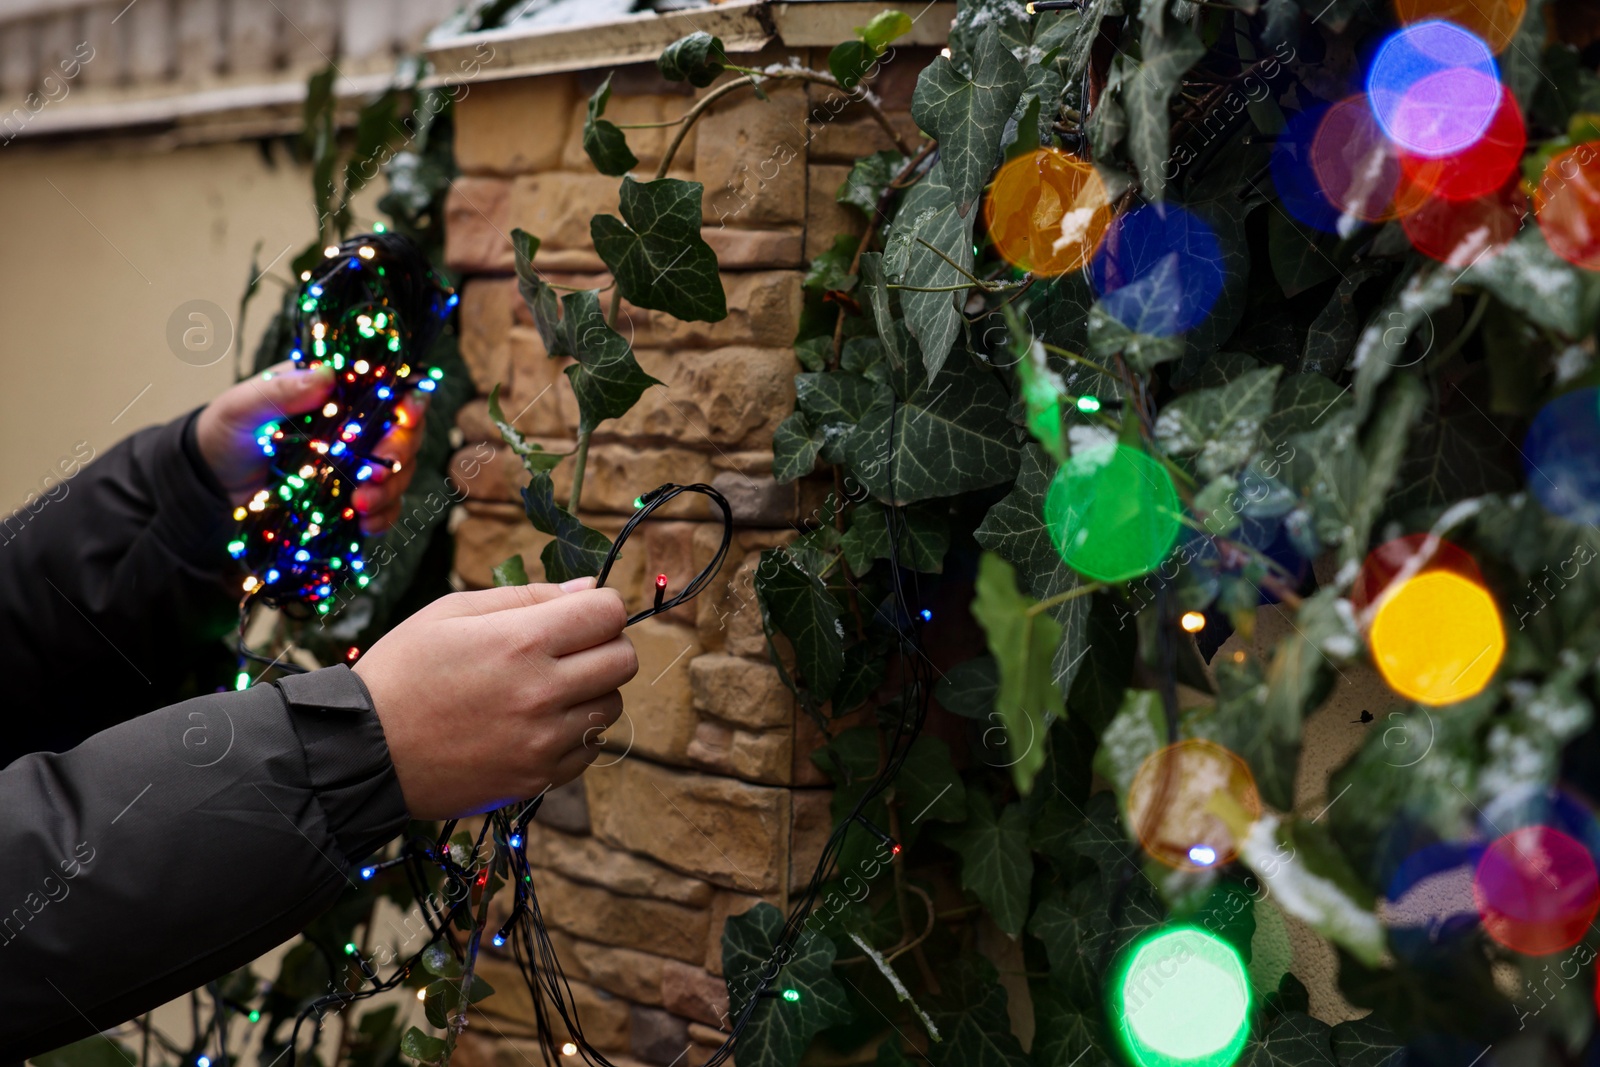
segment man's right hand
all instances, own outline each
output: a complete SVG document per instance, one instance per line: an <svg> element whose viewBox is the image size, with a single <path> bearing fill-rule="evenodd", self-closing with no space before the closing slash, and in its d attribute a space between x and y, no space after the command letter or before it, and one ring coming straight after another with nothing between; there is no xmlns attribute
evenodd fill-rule
<svg viewBox="0 0 1600 1067"><path fill-rule="evenodd" d="M562 586L540 584L452 594L428 605L380 639L353 667L372 695L408 810L417 819L451 818L481 812L531 797L576 778L599 753L592 739L621 715L622 699L618 689L638 672L637 654L623 631L627 616L620 594L611 589L593 589L593 579L579 579Z"/></svg>

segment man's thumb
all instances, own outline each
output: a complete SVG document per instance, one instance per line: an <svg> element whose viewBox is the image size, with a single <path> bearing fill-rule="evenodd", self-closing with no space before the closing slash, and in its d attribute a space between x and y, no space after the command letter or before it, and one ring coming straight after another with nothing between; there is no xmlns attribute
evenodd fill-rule
<svg viewBox="0 0 1600 1067"><path fill-rule="evenodd" d="M276 416L301 414L321 406L332 390L334 379L333 371L327 364L305 369L274 370L247 380L240 385L241 413L247 421L267 421Z"/></svg>

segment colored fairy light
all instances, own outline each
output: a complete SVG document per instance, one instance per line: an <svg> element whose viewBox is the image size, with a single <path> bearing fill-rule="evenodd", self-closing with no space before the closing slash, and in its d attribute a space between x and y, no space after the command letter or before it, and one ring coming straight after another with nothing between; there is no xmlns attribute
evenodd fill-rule
<svg viewBox="0 0 1600 1067"><path fill-rule="evenodd" d="M1589 270L1600 270L1600 140L1579 144L1552 157L1547 163L1534 192L1534 208L1539 227L1552 251L1569 262Z"/></svg>
<svg viewBox="0 0 1600 1067"><path fill-rule="evenodd" d="M348 955L355 955L358 951L358 946L353 942L347 942L344 947L344 952Z"/></svg>
<svg viewBox="0 0 1600 1067"><path fill-rule="evenodd" d="M577 1054L578 1050L577 1045L569 1041L564 1043L561 1048L561 1054L564 1056L572 1056Z"/></svg>
<svg viewBox="0 0 1600 1067"><path fill-rule="evenodd" d="M1548 826L1534 825L1515 829L1491 842L1478 863L1473 875L1473 896L1483 928L1490 938L1514 951L1535 957L1566 950L1581 941L1600 908L1600 878L1589 850L1573 836Z"/></svg>
<svg viewBox="0 0 1600 1067"><path fill-rule="evenodd" d="M1586 387L1563 394L1545 404L1535 416L1523 442L1522 451L1528 488L1547 512L1575 523L1591 526L1600 520L1600 466L1594 458L1600 451L1600 389Z"/></svg>
<svg viewBox="0 0 1600 1067"><path fill-rule="evenodd" d="M1176 204L1147 204L1117 218L1111 225L1091 263L1091 277L1102 309L1130 331L1155 336L1173 336L1199 325L1210 313L1225 283L1222 251L1212 228L1198 216Z"/></svg>
<svg viewBox="0 0 1600 1067"><path fill-rule="evenodd" d="M1180 625L1188 633L1197 633L1204 629L1206 624L1206 619L1203 613L1196 611L1187 611L1181 616Z"/></svg>
<svg viewBox="0 0 1600 1067"><path fill-rule="evenodd" d="M1341 100L1321 112L1309 145L1309 164L1318 192L1335 211L1365 222L1381 222L1405 215L1421 206L1425 194L1413 190L1411 198L1401 195L1397 188L1402 172L1398 152L1379 124L1368 96L1364 92ZM1325 218L1320 228L1332 233L1335 227Z"/></svg>
<svg viewBox="0 0 1600 1067"><path fill-rule="evenodd" d="M1433 707L1468 699L1483 690L1499 667L1507 641L1494 598L1482 584L1449 570L1433 569L1400 581L1378 600L1367 638L1378 669L1391 688L1407 698Z"/></svg>
<svg viewBox="0 0 1600 1067"><path fill-rule="evenodd" d="M1469 201L1492 194L1504 186L1517 170L1527 144L1527 133L1521 110L1511 92L1502 86L1498 88L1498 103L1489 124L1480 137L1460 151L1442 156L1425 156L1402 151L1399 156L1401 169L1412 185L1434 196L1453 201Z"/></svg>
<svg viewBox="0 0 1600 1067"><path fill-rule="evenodd" d="M1202 869L1234 860L1239 846L1227 824L1212 809L1220 797L1251 819L1259 815L1263 807L1250 769L1241 758L1223 746L1205 739L1185 739L1162 748L1143 759L1129 786L1125 800L1128 823L1146 853L1164 865L1181 870Z"/></svg>
<svg viewBox="0 0 1600 1067"><path fill-rule="evenodd" d="M655 583L657 589L666 589L668 582L668 575L661 573L656 576Z"/></svg>
<svg viewBox="0 0 1600 1067"><path fill-rule="evenodd" d="M1131 446L1107 443L1074 453L1056 473L1047 492L1043 509L1046 526L1056 549L1067 564L1088 577L1102 581L1120 581L1150 572L1166 558L1177 538L1181 509L1171 477L1159 461Z"/></svg>
<svg viewBox="0 0 1600 1067"><path fill-rule="evenodd" d="M503 947L506 941L506 939L503 934L497 932L492 938L492 942L495 947Z"/></svg>
<svg viewBox="0 0 1600 1067"><path fill-rule="evenodd" d="M509 839L509 845L513 848L521 848L523 839L521 834L512 834Z"/></svg>
<svg viewBox="0 0 1600 1067"><path fill-rule="evenodd" d="M1461 270L1488 259L1511 241L1520 230L1528 213L1525 195L1514 178L1495 191L1473 200L1456 201L1424 194L1419 208L1401 219L1402 229L1416 250L1448 266ZM1408 176L1401 181L1402 189L1415 188Z"/></svg>
<svg viewBox="0 0 1600 1067"><path fill-rule="evenodd" d="M235 684L235 690L240 691L247 689L250 684L250 677L247 672L241 671L236 675Z"/></svg>
<svg viewBox="0 0 1600 1067"><path fill-rule="evenodd" d="M197 1067L211 1067L212 1060L206 1055L202 1054L197 1057L195 1063Z"/></svg>
<svg viewBox="0 0 1600 1067"><path fill-rule="evenodd" d="M933 614L931 610L932 609L924 608L918 612L919 617L925 622L931 621Z"/></svg>
<svg viewBox="0 0 1600 1067"><path fill-rule="evenodd" d="M785 1001L792 1003L796 1003L800 1001L801 995L797 989L792 988L788 988L782 991L782 996Z"/></svg>
<svg viewBox="0 0 1600 1067"><path fill-rule="evenodd" d="M642 497L635 496L633 503L633 508L638 509L643 507L643 502Z"/></svg>
<svg viewBox="0 0 1600 1067"><path fill-rule="evenodd" d="M1479 140L1489 125L1501 100L1498 69L1488 45L1475 34L1452 22L1434 19L1408 25L1395 32L1380 47L1368 72L1367 91L1376 119L1389 139L1403 150L1420 156L1435 157L1457 154Z"/></svg>
<svg viewBox="0 0 1600 1067"><path fill-rule="evenodd" d="M1480 37L1495 54L1503 52L1515 34L1526 13L1527 0L1394 0L1395 13L1401 23L1410 24L1431 20L1446 20L1454 23Z"/></svg>
<svg viewBox="0 0 1600 1067"><path fill-rule="evenodd" d="M1102 404L1098 397L1091 395L1084 395L1077 398L1076 403L1077 410L1083 413L1092 414L1101 410Z"/></svg>
<svg viewBox="0 0 1600 1067"><path fill-rule="evenodd" d="M375 875L375 868L369 866L361 868L360 875L363 880L369 880Z"/></svg>
<svg viewBox="0 0 1600 1067"><path fill-rule="evenodd" d="M260 1019L260 1013L258 1010L252 1009L247 1016L249 1022L254 1023L258 1022Z"/></svg>
<svg viewBox="0 0 1600 1067"><path fill-rule="evenodd" d="M1228 1067L1237 1060L1248 1037L1251 1000L1249 976L1237 951L1223 939L1189 925L1159 931L1137 942L1114 974L1111 992L1111 1014L1119 1038L1132 1062L1141 1067Z"/></svg>
<svg viewBox="0 0 1600 1067"><path fill-rule="evenodd" d="M1093 165L1063 151L1046 147L1028 152L1004 164L995 177L983 202L984 218L989 236L999 254L1014 266L1040 276L1051 277L1082 268L1098 247L1112 216L1108 194Z"/></svg>
<svg viewBox="0 0 1600 1067"><path fill-rule="evenodd" d="M427 990L425 989L418 989L416 993L416 999L420 1001L426 1001Z"/></svg>

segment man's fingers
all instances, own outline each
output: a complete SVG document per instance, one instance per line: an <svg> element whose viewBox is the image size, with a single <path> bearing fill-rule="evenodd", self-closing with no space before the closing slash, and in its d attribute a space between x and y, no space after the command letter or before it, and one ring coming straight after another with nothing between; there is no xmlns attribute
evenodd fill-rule
<svg viewBox="0 0 1600 1067"><path fill-rule="evenodd" d="M274 368L241 382L219 398L225 405L225 414L233 424L252 429L267 421L287 415L302 414L324 404L333 388L334 376L331 367L325 365L308 369L295 369L292 364L281 364Z"/></svg>
<svg viewBox="0 0 1600 1067"><path fill-rule="evenodd" d="M581 703L602 697L625 684L637 674L638 666L637 654L629 640L624 636L619 636L601 645L561 656L556 662L556 670L569 697Z"/></svg>
<svg viewBox="0 0 1600 1067"><path fill-rule="evenodd" d="M574 583L572 590L559 585L542 583L531 583L526 585L500 587L489 589L454 593L435 603L446 607L451 616L480 616L497 612L537 606L588 586ZM592 583L594 579L577 579L575 583Z"/></svg>
<svg viewBox="0 0 1600 1067"><path fill-rule="evenodd" d="M606 643L621 634L627 617L621 595L616 590L607 588L583 590L555 600L541 607L537 623L543 651L552 656L561 657Z"/></svg>
<svg viewBox="0 0 1600 1067"><path fill-rule="evenodd" d="M614 689L598 697L585 700L569 708L566 713L577 734L585 744L594 744L596 738L619 719L623 710L623 699L620 691Z"/></svg>

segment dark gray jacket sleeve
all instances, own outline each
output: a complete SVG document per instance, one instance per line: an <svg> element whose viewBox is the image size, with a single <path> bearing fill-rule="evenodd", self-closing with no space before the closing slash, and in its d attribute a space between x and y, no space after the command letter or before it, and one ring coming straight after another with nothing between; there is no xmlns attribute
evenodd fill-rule
<svg viewBox="0 0 1600 1067"><path fill-rule="evenodd" d="M295 934L357 880L358 861L403 829L407 815L377 717L359 677L342 665L241 691L209 695L166 707L100 732L69 752L28 754L0 772L0 1062L20 1060L122 1022L251 960Z"/></svg>

